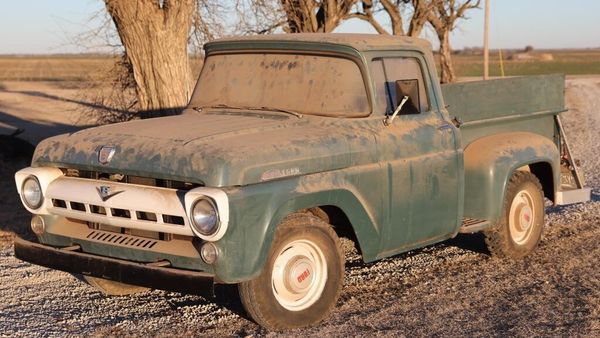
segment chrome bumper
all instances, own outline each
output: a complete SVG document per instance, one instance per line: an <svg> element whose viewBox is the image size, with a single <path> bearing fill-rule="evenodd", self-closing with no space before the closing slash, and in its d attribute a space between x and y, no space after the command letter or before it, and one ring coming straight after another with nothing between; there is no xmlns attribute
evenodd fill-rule
<svg viewBox="0 0 600 338"><path fill-rule="evenodd" d="M70 248L57 248L27 241L17 237L14 242L14 251L17 258L34 264L58 270L107 279L119 282L157 289L207 296L213 296L214 275L209 273L164 267L111 258L75 251Z"/></svg>

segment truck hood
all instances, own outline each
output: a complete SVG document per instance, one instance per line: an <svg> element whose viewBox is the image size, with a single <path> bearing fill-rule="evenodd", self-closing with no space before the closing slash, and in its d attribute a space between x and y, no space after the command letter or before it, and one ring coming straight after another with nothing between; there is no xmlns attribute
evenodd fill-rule
<svg viewBox="0 0 600 338"><path fill-rule="evenodd" d="M300 119L290 115L243 112L202 112L176 116L135 121L92 128L47 139L41 142L35 150L32 166L50 166L120 173L148 177L178 180L218 187L244 185L285 177L339 169L365 161L372 161L371 156L376 152L373 137L366 133L358 136L348 119L341 119L306 116ZM104 146L114 146L115 150L110 162L104 165L99 162L99 150Z"/></svg>

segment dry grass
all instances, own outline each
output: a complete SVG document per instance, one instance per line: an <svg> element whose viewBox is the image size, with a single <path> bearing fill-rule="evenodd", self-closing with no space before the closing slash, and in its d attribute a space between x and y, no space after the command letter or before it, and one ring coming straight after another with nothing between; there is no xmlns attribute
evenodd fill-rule
<svg viewBox="0 0 600 338"><path fill-rule="evenodd" d="M115 56L109 56L95 55L93 56L81 55L67 56L0 56L0 81L46 81L69 82L86 82L95 79L101 78L103 74L112 68L112 67L119 58ZM198 74L202 60L196 59L192 59L192 66L194 74Z"/></svg>
<svg viewBox="0 0 600 338"><path fill-rule="evenodd" d="M91 76L98 75L115 61L115 58L98 56L93 57L79 56L25 56L21 57L7 56L2 56L0 59L0 81L85 81Z"/></svg>
<svg viewBox="0 0 600 338"><path fill-rule="evenodd" d="M86 82L92 79L96 79L112 67L117 58L112 56L100 56L74 55L72 56L0 56L0 81L53 81L69 83L78 82ZM543 52L552 54L554 61L518 61L504 60L505 76L546 74L551 73L563 73L569 75L594 74L600 74L600 50L575 51L562 50ZM482 57L477 55L455 55L455 64L459 76L482 76ZM500 76L500 65L497 53L492 53L490 60L490 72L492 76ZM200 72L201 59L192 59L192 66L195 76Z"/></svg>
<svg viewBox="0 0 600 338"><path fill-rule="evenodd" d="M551 54L554 60L549 61L523 61L507 60L507 53L504 54L504 68L506 76L524 75L533 75L559 73L570 75L600 74L600 50L575 51L563 50L558 50L554 51L544 51L538 53ZM455 58L455 64L458 75L463 77L482 76L483 72L483 57L479 55L457 55ZM490 76L500 76L501 72L499 56L497 52L490 54Z"/></svg>

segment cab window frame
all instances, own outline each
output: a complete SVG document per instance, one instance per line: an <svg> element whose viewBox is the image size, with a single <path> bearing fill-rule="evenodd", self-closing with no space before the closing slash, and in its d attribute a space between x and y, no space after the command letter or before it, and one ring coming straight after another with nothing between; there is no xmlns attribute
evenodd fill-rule
<svg viewBox="0 0 600 338"><path fill-rule="evenodd" d="M373 102L377 107L377 114L385 116L391 114L395 108L393 102L393 96L390 92L390 88L389 84L393 85L396 80L407 80L415 78L407 75L406 78L394 79L388 78L388 72L385 66L385 59L411 59L415 61L419 68L421 77L419 87L419 97L425 97L427 103L426 107L421 108L419 114L411 114L414 115L421 115L425 113L433 112L437 111L437 97L433 87L432 81L430 77L428 64L421 53L407 51L403 53L388 53L384 52L378 53L370 58L369 66L370 72L374 75L372 76L373 94ZM376 73L383 73L383 86L381 83L381 74ZM385 95L385 100L381 96L382 88ZM386 105L383 105L384 100Z"/></svg>

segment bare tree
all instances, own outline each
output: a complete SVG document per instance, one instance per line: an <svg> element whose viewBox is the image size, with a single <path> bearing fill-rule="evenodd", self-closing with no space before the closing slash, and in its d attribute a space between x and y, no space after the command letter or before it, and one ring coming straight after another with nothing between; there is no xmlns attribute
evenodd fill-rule
<svg viewBox="0 0 600 338"><path fill-rule="evenodd" d="M279 29L283 29L287 24L286 14L282 8L282 4L280 0L235 0L235 13L238 19L236 31L242 34L267 34L272 33Z"/></svg>
<svg viewBox="0 0 600 338"><path fill-rule="evenodd" d="M287 33L327 33L331 32L336 28L345 20L351 17L352 8L357 4L359 0L238 0L237 3L238 14L246 25L244 32L261 34L270 33L277 29L281 29ZM253 19L248 18L253 15Z"/></svg>
<svg viewBox="0 0 600 338"><path fill-rule="evenodd" d="M419 38L427 22L431 24L439 40L440 45L441 79L443 83L454 81L456 77L452 60L449 36L451 31L455 28L458 19L464 18L467 10L479 7L480 0L366 0L362 0L362 9L350 15L352 17L359 18L370 23L379 34L406 35ZM374 15L379 12L385 12L392 27L390 33ZM407 17L411 19L406 30L404 21Z"/></svg>
<svg viewBox="0 0 600 338"><path fill-rule="evenodd" d="M190 33L197 4L195 0L141 0L135 1L105 0L106 8L114 23L121 41L125 50L125 54L132 68L136 86L136 91L139 109L146 112L143 117L148 117L173 114L178 112L180 108L186 105L191 94L193 82L188 55L188 38Z"/></svg>
<svg viewBox="0 0 600 338"><path fill-rule="evenodd" d="M203 45L207 42L231 33L233 33L237 30L228 29L227 24L228 16L231 10L228 5L219 0L196 0L196 11L192 13L192 28L189 39L189 44L195 54L201 54Z"/></svg>
<svg viewBox="0 0 600 338"><path fill-rule="evenodd" d="M85 85L79 93L80 100L85 103L82 108L82 118L79 122L89 123L91 121L101 124L129 121L138 117L136 90L136 84L132 73L133 69L125 54L115 58L115 62L109 66L104 67L100 72L96 72L89 74Z"/></svg>
<svg viewBox="0 0 600 338"><path fill-rule="evenodd" d="M454 82L456 78L454 67L452 61L452 52L449 39L450 33L456 26L456 21L462 18L466 18L465 14L467 10L478 8L480 4L480 0L465 0L461 1L453 0L435 0L436 4L433 9L429 13L427 19L437 34L440 45L441 83L445 83Z"/></svg>
<svg viewBox="0 0 600 338"><path fill-rule="evenodd" d="M107 10L99 10L90 17L90 29L72 38L72 43L77 46L93 50L101 49L122 56L115 58L114 64L99 74L90 74L88 81L89 85L82 89L79 96L88 103L85 113L86 118L103 124L176 113L187 103L197 71L198 57L201 56L204 43L234 31L228 27L227 17L230 3L217 0L146 0L136 1L104 0Z"/></svg>
<svg viewBox="0 0 600 338"><path fill-rule="evenodd" d="M427 21L428 11L432 10L433 4L432 0L362 0L361 7L357 12L352 13L351 17L358 18L367 22L380 34L405 35L416 37L420 36ZM380 12L386 12L392 31L388 31L380 21L374 15ZM406 31L404 22L405 18L410 18L408 29Z"/></svg>
<svg viewBox="0 0 600 338"><path fill-rule="evenodd" d="M286 15L287 21L287 27L286 31L290 33L307 32L324 32L326 33L331 32L338 27L341 22L349 17L351 10L358 0L323 0L319 1L311 0L281 0L282 7Z"/></svg>
<svg viewBox="0 0 600 338"><path fill-rule="evenodd" d="M361 19L367 22L380 34L390 34L385 28L375 17L376 12L383 10L387 13L391 24L393 35L405 35L403 24L403 19L401 14L400 3L407 3L404 1L395 1L395 4L388 0L365 0L361 2L362 6L362 11L358 11L352 14L353 17Z"/></svg>

